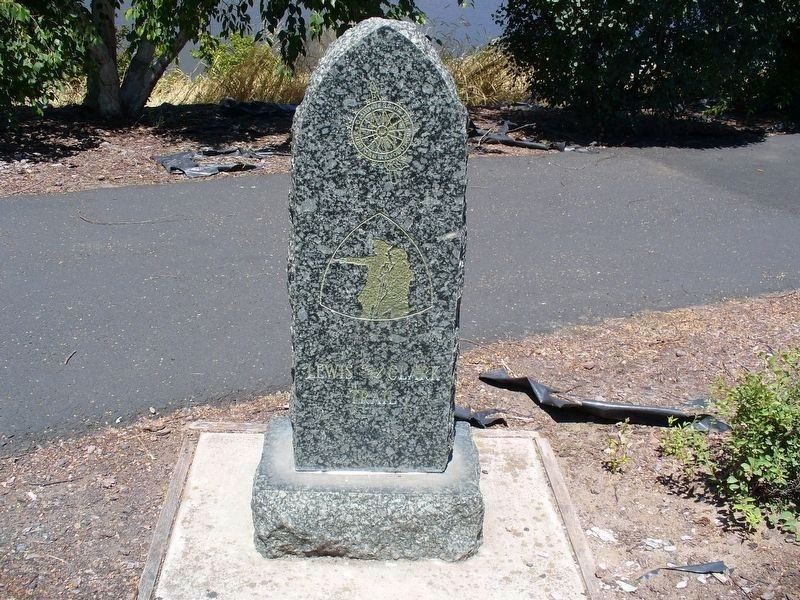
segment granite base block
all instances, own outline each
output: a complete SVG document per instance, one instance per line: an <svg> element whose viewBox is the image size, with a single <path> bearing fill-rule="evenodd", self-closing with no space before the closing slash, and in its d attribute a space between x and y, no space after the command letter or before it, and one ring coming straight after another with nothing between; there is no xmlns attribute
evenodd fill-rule
<svg viewBox="0 0 800 600"><path fill-rule="evenodd" d="M478 454L468 425L457 423L452 459L444 473L384 473L352 471L295 472L292 444L292 426L289 418L281 417L272 420L265 436L262 457L256 474L251 501L257 550L266 558L277 558L287 556L328 556L382 560L407 559L415 560L435 558L450 561L465 559L475 553L481 545L484 507L479 487L480 468Z"/></svg>

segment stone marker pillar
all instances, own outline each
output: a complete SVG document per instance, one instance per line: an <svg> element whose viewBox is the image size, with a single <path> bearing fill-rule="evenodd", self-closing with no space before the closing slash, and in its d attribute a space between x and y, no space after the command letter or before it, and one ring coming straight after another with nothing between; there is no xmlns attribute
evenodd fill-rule
<svg viewBox="0 0 800 600"><path fill-rule="evenodd" d="M477 454L467 425L454 428L453 409L455 363L458 351L458 318L465 248L466 112L457 97L452 80L424 36L411 24L372 18L351 29L332 45L315 72L294 120L289 275L294 360L291 419L273 419L265 437L265 448L254 485L253 506L257 548L269 558L288 554L346 556L360 558L440 558L453 561L471 555L480 544L483 513Z"/></svg>

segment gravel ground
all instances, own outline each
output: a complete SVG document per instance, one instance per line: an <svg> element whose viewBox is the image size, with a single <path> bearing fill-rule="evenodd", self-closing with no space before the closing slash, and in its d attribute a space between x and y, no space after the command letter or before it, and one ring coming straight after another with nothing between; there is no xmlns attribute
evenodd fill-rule
<svg viewBox="0 0 800 600"><path fill-rule="evenodd" d="M489 387L477 381L478 372L503 366L518 374L528 375L572 397L672 406L707 396L715 377L731 379L741 370L757 366L754 350L800 346L800 291L784 294L612 320L594 326L576 327L523 340L473 347L463 341L456 401L474 409L500 407L508 411L509 427L538 430L553 445L597 563L604 597L673 598L800 598L800 547L792 537L766 528L750 536L741 532L710 496L688 494L669 478L678 468L657 453L661 429L632 426L628 463L622 473L612 474L603 468L608 442L618 433L615 424L557 422L534 406L526 396ZM250 401L198 407L164 415L149 414L130 426L101 429L76 438L44 442L32 451L2 459L0 466L0 593L2 599L133 598L175 460L189 421L200 420L260 422L287 410L287 393ZM718 579L668 571L645 582L636 580L644 571L669 564L700 563L723 559L730 570Z"/></svg>

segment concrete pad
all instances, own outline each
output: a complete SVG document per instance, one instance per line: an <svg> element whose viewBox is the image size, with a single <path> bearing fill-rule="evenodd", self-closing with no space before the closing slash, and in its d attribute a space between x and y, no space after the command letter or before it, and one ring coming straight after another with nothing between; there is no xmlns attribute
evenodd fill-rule
<svg viewBox="0 0 800 600"><path fill-rule="evenodd" d="M485 502L484 544L473 558L455 564L437 560L413 561L369 561L335 558L264 558L255 550L250 502L254 476L261 456L263 435L246 433L202 433L191 465L154 596L162 600L197 600L208 598L244 600L281 599L392 599L401 598L520 599L587 598L587 594L576 557L543 464L534 434L510 432L506 435L494 433L476 435L482 470L480 486Z"/></svg>

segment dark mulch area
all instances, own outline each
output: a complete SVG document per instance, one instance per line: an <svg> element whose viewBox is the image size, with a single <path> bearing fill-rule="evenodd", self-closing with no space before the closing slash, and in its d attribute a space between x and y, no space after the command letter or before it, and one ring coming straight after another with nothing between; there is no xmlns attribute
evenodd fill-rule
<svg viewBox="0 0 800 600"><path fill-rule="evenodd" d="M0 146L0 197L24 194L57 193L134 184L166 183L184 180L182 176L170 174L153 160L155 156L209 147L273 148L285 154L260 159L236 157L236 161L257 165L256 173L286 172L289 167L287 140L292 118L279 111L265 114L250 114L216 105L164 105L147 109L135 123L111 122L99 119L77 105L48 110L42 119L31 113L19 113L16 126L4 132ZM212 162L227 162L225 158L215 157ZM226 174L222 176L238 176L242 174Z"/></svg>
<svg viewBox="0 0 800 600"><path fill-rule="evenodd" d="M0 160L7 161L25 159L31 162L44 162L70 157L99 146L108 136L120 136L143 129L148 130L166 143L189 143L199 146L220 146L242 144L257 144L266 136L287 134L291 126L291 116L279 111L252 115L246 111L227 108L218 104L175 105L164 104L157 107L147 107L135 122L123 121L115 122L102 119L83 107L74 105L46 110L44 117L39 117L29 110L21 111L16 115L17 123L5 131L0 143Z"/></svg>

